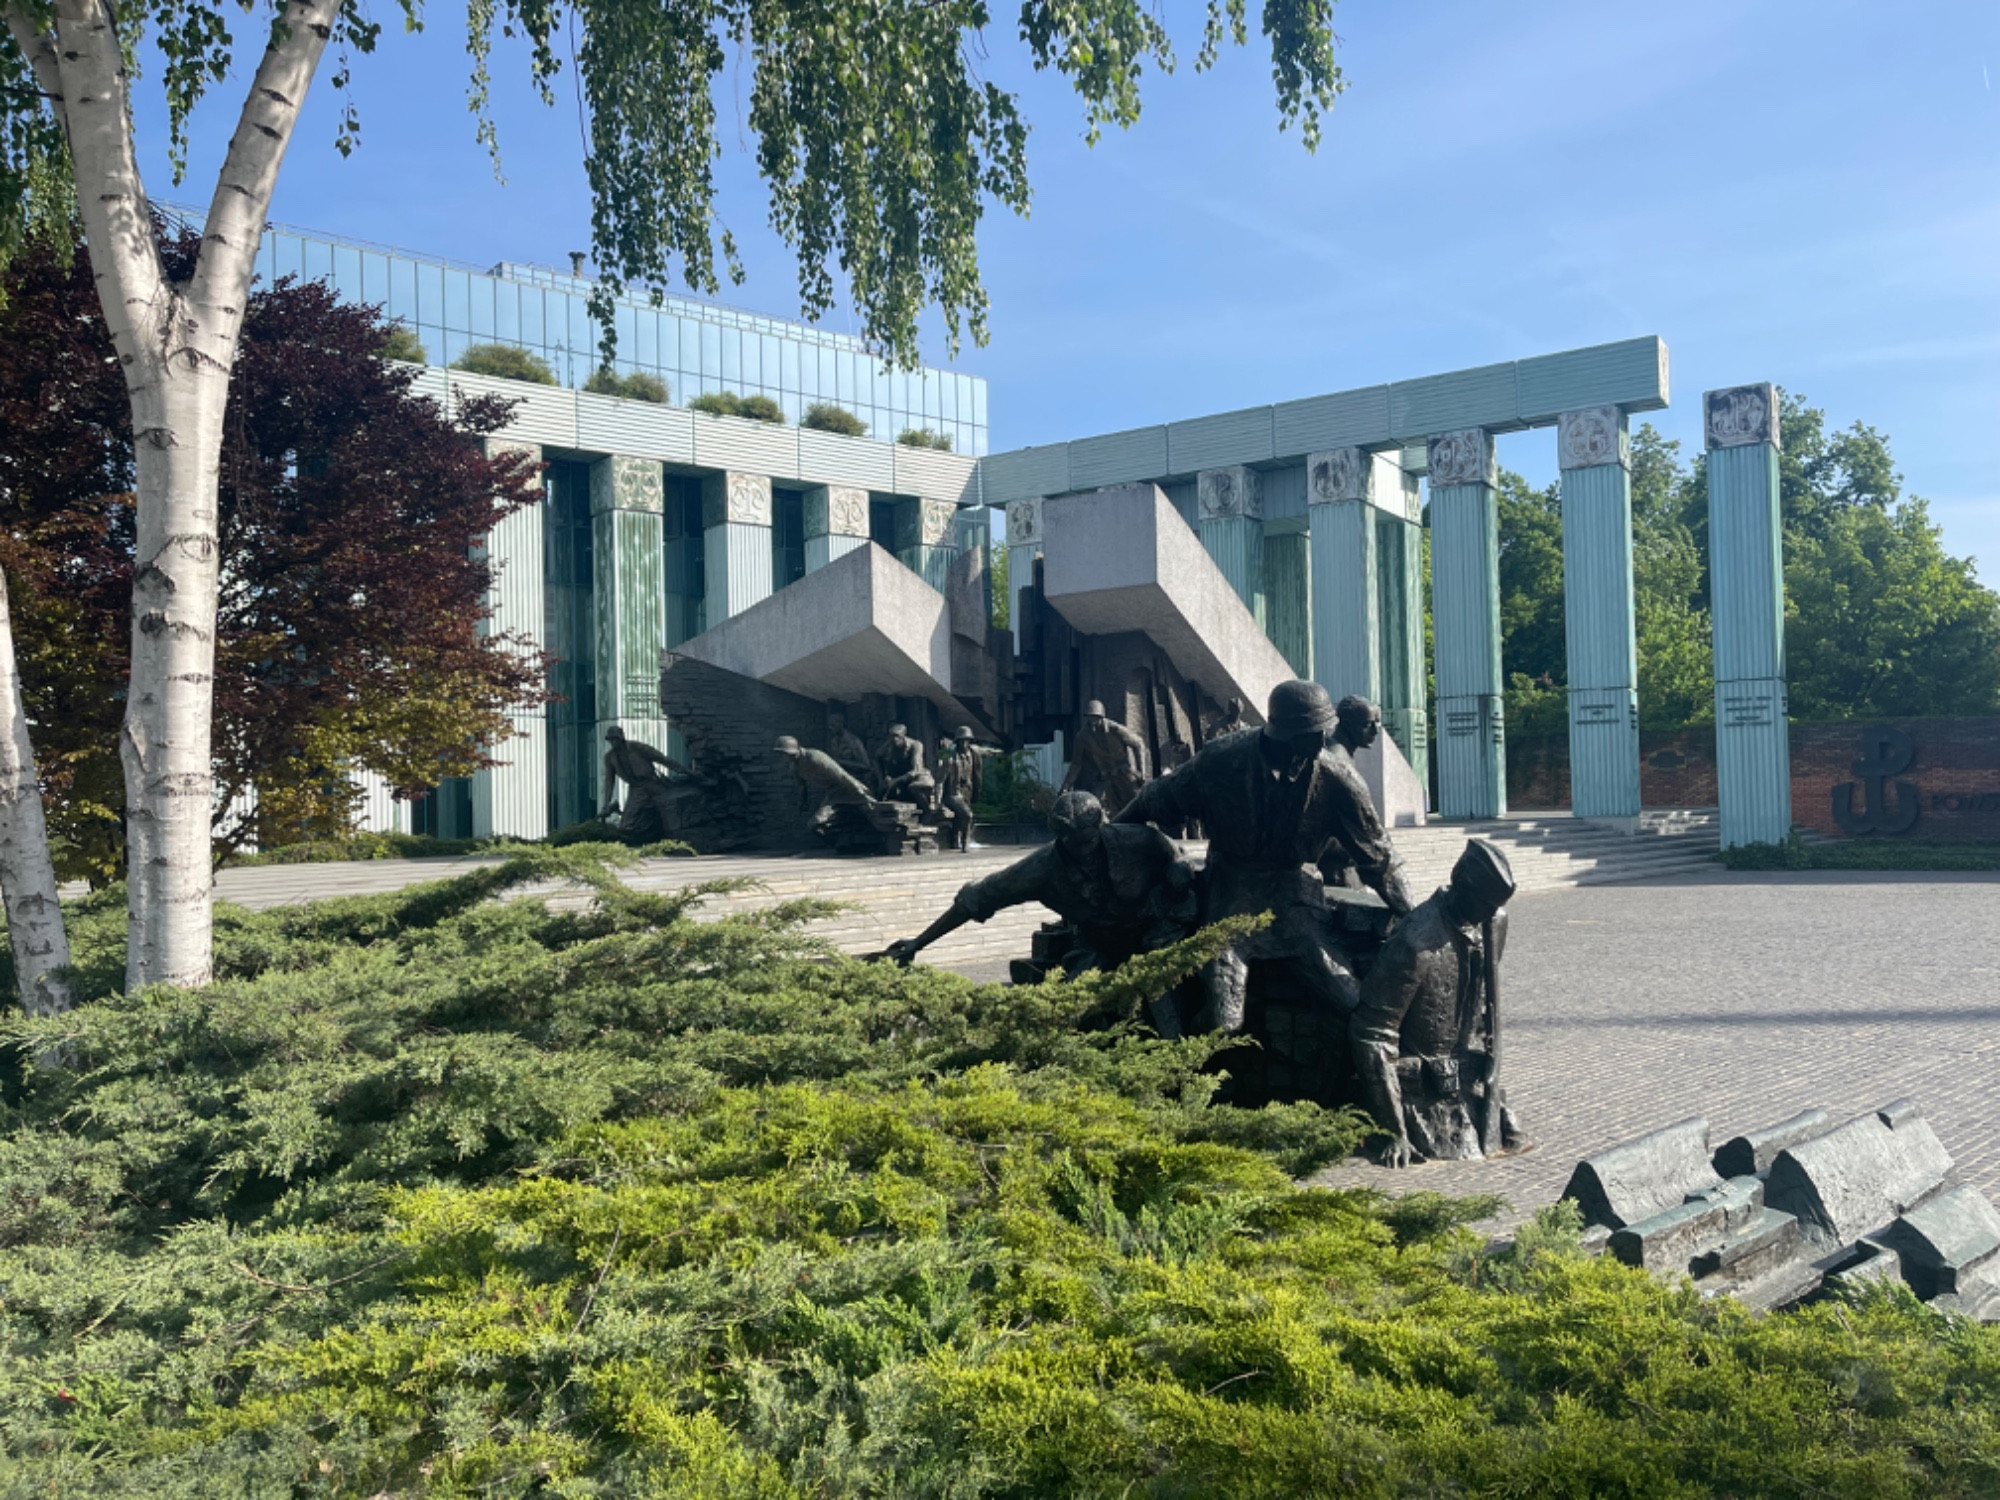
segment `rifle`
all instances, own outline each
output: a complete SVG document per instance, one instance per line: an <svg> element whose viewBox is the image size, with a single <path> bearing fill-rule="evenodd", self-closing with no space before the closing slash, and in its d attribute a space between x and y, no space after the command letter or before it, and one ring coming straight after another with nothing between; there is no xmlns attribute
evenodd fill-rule
<svg viewBox="0 0 2000 1500"><path fill-rule="evenodd" d="M1499 1002L1499 960L1496 941L1497 915L1483 924L1483 973L1485 993L1484 1017L1488 1060L1484 1085L1484 1114L1481 1123L1481 1150L1488 1157L1499 1154L1504 1147L1502 1124L1506 1093L1499 1081L1501 1050Z"/></svg>

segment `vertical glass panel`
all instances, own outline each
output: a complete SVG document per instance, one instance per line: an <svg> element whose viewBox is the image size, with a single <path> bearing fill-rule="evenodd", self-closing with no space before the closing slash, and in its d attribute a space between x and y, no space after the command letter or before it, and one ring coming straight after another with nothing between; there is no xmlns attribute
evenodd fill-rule
<svg viewBox="0 0 2000 1500"><path fill-rule="evenodd" d="M699 350L699 368L705 378L719 378L722 370L721 331L717 326L707 323L696 323L691 325L696 332Z"/></svg>
<svg viewBox="0 0 2000 1500"><path fill-rule="evenodd" d="M389 258L385 255L373 252L363 252L361 256L362 283L361 300L386 307L390 300Z"/></svg>
<svg viewBox="0 0 2000 1500"><path fill-rule="evenodd" d="M632 356L638 364L650 370L655 370L660 366L659 343L661 316L650 307L635 312L636 336L632 345Z"/></svg>
<svg viewBox="0 0 2000 1500"><path fill-rule="evenodd" d="M468 330L475 335L490 340L495 332L494 294L495 283L491 277L468 276L468 305L469 311Z"/></svg>
<svg viewBox="0 0 2000 1500"><path fill-rule="evenodd" d="M984 429L988 424L986 399L987 385L983 379L974 379L972 383L973 389L973 422Z"/></svg>
<svg viewBox="0 0 2000 1500"><path fill-rule="evenodd" d="M800 386L799 345L795 339L779 339L780 385L785 392L798 393Z"/></svg>
<svg viewBox="0 0 2000 1500"><path fill-rule="evenodd" d="M851 405L855 400L855 358L850 352L843 350L834 353L836 398L844 405Z"/></svg>
<svg viewBox="0 0 2000 1500"><path fill-rule="evenodd" d="M443 326L445 308L443 268L419 262L416 266L418 298L418 318L425 324Z"/></svg>
<svg viewBox="0 0 2000 1500"><path fill-rule="evenodd" d="M937 370L926 369L923 373L923 410L927 425L936 426L941 417L940 383Z"/></svg>
<svg viewBox="0 0 2000 1500"><path fill-rule="evenodd" d="M455 364L464 354L472 341L469 336L459 331L447 329L436 331L441 340L444 363L448 365Z"/></svg>
<svg viewBox="0 0 2000 1500"><path fill-rule="evenodd" d="M805 402L796 391L785 391L776 396L788 422L796 426L802 419Z"/></svg>
<svg viewBox="0 0 2000 1500"><path fill-rule="evenodd" d="M495 280L491 283L494 297L494 332L501 340L512 343L520 343L522 338L520 310L522 290L517 283L507 280Z"/></svg>
<svg viewBox="0 0 2000 1500"><path fill-rule="evenodd" d="M637 331L638 311L628 303L621 301L614 305L613 324L620 361L629 361L635 358L638 338Z"/></svg>
<svg viewBox="0 0 2000 1500"><path fill-rule="evenodd" d="M416 269L415 263L399 257L389 260L389 286L388 309L391 316L413 327L420 319Z"/></svg>
<svg viewBox="0 0 2000 1500"><path fill-rule="evenodd" d="M448 365L450 361L446 354L444 333L440 325L419 323L413 327L425 349L428 363L439 366Z"/></svg>
<svg viewBox="0 0 2000 1500"><path fill-rule="evenodd" d="M723 331L722 344L724 374L746 384L753 382L755 375L750 361L756 347L754 336L746 338L739 329L730 328Z"/></svg>
<svg viewBox="0 0 2000 1500"><path fill-rule="evenodd" d="M775 395L779 390L788 388L783 379L783 340L772 333L760 334L760 379L763 385Z"/></svg>
<svg viewBox="0 0 2000 1500"><path fill-rule="evenodd" d="M799 373L799 390L802 397L808 404L817 398L820 390L818 352L814 346L804 345L799 347L800 368Z"/></svg>
<svg viewBox="0 0 2000 1500"><path fill-rule="evenodd" d="M957 403L957 382L951 372L940 372L939 384L940 406L940 418L948 423L955 422L958 416Z"/></svg>
<svg viewBox="0 0 2000 1500"><path fill-rule="evenodd" d="M520 302L520 336L523 342L531 346L543 346L548 343L544 315L544 290L535 286L521 286L519 290Z"/></svg>
<svg viewBox="0 0 2000 1500"><path fill-rule="evenodd" d="M334 250L333 283L339 296L345 301L358 303L363 300L361 253L358 249L345 246L336 246Z"/></svg>
<svg viewBox="0 0 2000 1500"><path fill-rule="evenodd" d="M568 328L567 341L571 359L579 369L593 363L598 337L597 330L588 313L586 296L571 293L565 295Z"/></svg>
<svg viewBox="0 0 2000 1500"><path fill-rule="evenodd" d="M305 257L304 277L308 280L331 280L333 269L333 247L328 241L310 240L304 243Z"/></svg>
<svg viewBox="0 0 2000 1500"><path fill-rule="evenodd" d="M443 322L448 330L470 331L469 278L466 272L446 269L443 276L444 306Z"/></svg>
<svg viewBox="0 0 2000 1500"><path fill-rule="evenodd" d="M818 394L823 398L838 398L838 380L836 374L836 351L822 344L816 351L818 370Z"/></svg>

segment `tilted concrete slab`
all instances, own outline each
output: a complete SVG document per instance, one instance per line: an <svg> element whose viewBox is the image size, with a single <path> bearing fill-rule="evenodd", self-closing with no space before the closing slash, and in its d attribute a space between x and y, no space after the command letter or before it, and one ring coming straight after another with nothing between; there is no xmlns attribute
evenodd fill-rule
<svg viewBox="0 0 2000 1500"><path fill-rule="evenodd" d="M1048 502L1043 513L1044 594L1050 605L1081 633L1103 635L1140 630L1153 640L1180 673L1218 701L1241 697L1247 722L1259 725L1271 688L1295 675L1193 533L1157 485L1138 483Z"/></svg>
<svg viewBox="0 0 2000 1500"><path fill-rule="evenodd" d="M956 724L971 713L950 691L950 625L945 597L875 543L848 552L676 648L675 653L820 701L850 701L871 693L928 699ZM973 715L975 727L984 735L992 732Z"/></svg>

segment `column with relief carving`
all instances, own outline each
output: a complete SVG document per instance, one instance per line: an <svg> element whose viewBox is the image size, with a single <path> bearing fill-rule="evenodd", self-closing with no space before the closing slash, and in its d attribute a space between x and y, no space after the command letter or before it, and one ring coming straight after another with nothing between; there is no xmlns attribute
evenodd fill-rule
<svg viewBox="0 0 2000 1500"><path fill-rule="evenodd" d="M1432 587L1437 712L1438 804L1443 818L1474 819L1504 816L1506 810L1504 709L1499 604L1497 520L1491 436L1475 427L1430 438L1428 445Z"/></svg>
<svg viewBox="0 0 2000 1500"><path fill-rule="evenodd" d="M507 712L508 739L490 748L497 765L474 773L470 784L471 836L541 838L548 834L548 735L545 709L538 707ZM480 624L481 634L509 634L522 642L519 649L531 655L543 648L545 631L544 548L542 506L530 506L511 513L491 529L481 546L494 572L487 597L492 616ZM517 455L531 465L540 466L542 454L537 445L487 439L484 446L489 459Z"/></svg>
<svg viewBox="0 0 2000 1500"><path fill-rule="evenodd" d="M1197 481L1197 532L1201 542L1247 608L1262 622L1263 612L1258 605L1263 577L1263 514L1261 476L1257 471L1240 465L1198 472Z"/></svg>
<svg viewBox="0 0 2000 1500"><path fill-rule="evenodd" d="M1704 400L1716 710L1717 772L1723 846L1784 842L1792 827L1784 618L1784 592L1778 458L1780 439L1777 391L1768 383L1706 392Z"/></svg>
<svg viewBox="0 0 2000 1500"><path fill-rule="evenodd" d="M773 499L769 476L739 472L721 472L704 475L702 495L707 626L711 628L770 596L773 590Z"/></svg>
<svg viewBox="0 0 2000 1500"><path fill-rule="evenodd" d="M1009 604L1009 618L1017 653L1021 646L1023 627L1022 594L1033 586L1033 564L1041 552L1044 500L1040 498L1023 498L1008 502L1005 508Z"/></svg>
<svg viewBox="0 0 2000 1500"><path fill-rule="evenodd" d="M1379 617L1377 539L1373 513L1376 456L1366 450L1350 447L1308 454L1306 465L1310 548L1312 657L1313 675L1336 700L1355 693L1379 703L1381 683L1379 641L1375 623Z"/></svg>
<svg viewBox="0 0 2000 1500"><path fill-rule="evenodd" d="M804 499L805 569L809 573L868 543L870 498L868 490L842 486L823 485L806 489Z"/></svg>
<svg viewBox="0 0 2000 1500"><path fill-rule="evenodd" d="M601 756L605 731L615 724L633 739L665 749L667 728L659 703L659 660L665 643L664 472L659 461L613 455L592 463L590 477L597 751Z"/></svg>
<svg viewBox="0 0 2000 1500"><path fill-rule="evenodd" d="M952 502L932 499L898 499L896 513L897 558L940 593L944 592L951 566L958 556L954 526L958 509Z"/></svg>
<svg viewBox="0 0 2000 1500"><path fill-rule="evenodd" d="M1640 811L1640 784L1628 425L1625 413L1614 404L1565 412L1558 423L1565 592L1571 804L1576 817L1635 832Z"/></svg>

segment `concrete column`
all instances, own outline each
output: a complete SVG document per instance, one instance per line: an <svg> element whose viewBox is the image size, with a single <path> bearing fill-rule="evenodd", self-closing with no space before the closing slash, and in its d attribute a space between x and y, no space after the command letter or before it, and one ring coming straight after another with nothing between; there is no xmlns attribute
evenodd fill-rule
<svg viewBox="0 0 2000 1500"><path fill-rule="evenodd" d="M869 492L865 489L837 486L816 486L806 490L804 498L805 568L810 573L869 541Z"/></svg>
<svg viewBox="0 0 2000 1500"><path fill-rule="evenodd" d="M1718 785L1724 846L1785 841L1792 827L1779 478L1779 410L1774 386L1761 384L1708 392L1704 395L1714 653Z"/></svg>
<svg viewBox="0 0 2000 1500"><path fill-rule="evenodd" d="M1375 517L1378 643L1383 724L1428 794L1431 729L1428 710L1423 601L1423 530L1418 476L1404 469L1398 454L1378 455Z"/></svg>
<svg viewBox="0 0 2000 1500"><path fill-rule="evenodd" d="M1493 454L1490 434L1476 427L1434 437L1429 440L1430 518L1438 712L1439 812L1444 818L1475 819L1505 815L1504 709L1497 565L1497 514L1493 485Z"/></svg>
<svg viewBox="0 0 2000 1500"><path fill-rule="evenodd" d="M1578 817L1636 832L1641 808L1628 434L1626 414L1615 405L1564 412L1558 423L1564 562L1572 812Z"/></svg>
<svg viewBox="0 0 2000 1500"><path fill-rule="evenodd" d="M509 739L491 749L499 765L474 774L470 790L472 837L544 838L548 833L548 739L545 709L537 707L508 712ZM495 571L488 595L491 617L480 624L481 633L512 633L523 640L525 652L539 652L545 632L544 545L541 506L516 511L493 527L481 545ZM488 457L516 451L539 465L542 453L538 446L486 440Z"/></svg>
<svg viewBox="0 0 2000 1500"><path fill-rule="evenodd" d="M1377 621L1379 617L1377 533L1374 521L1375 455L1352 447L1312 453L1306 458L1311 559L1311 619L1313 676L1336 699L1356 693L1380 704L1381 676Z"/></svg>
<svg viewBox="0 0 2000 1500"><path fill-rule="evenodd" d="M1033 564L1041 549L1044 501L1040 498L1024 498L1009 502L1005 508L1008 557L1009 618L1016 651L1020 649L1022 634L1022 594L1031 587Z"/></svg>
<svg viewBox="0 0 2000 1500"><path fill-rule="evenodd" d="M597 461L591 467L594 632L597 717L596 751L601 755L605 731L615 723L634 739L665 748L667 728L659 703L659 659L665 645L664 472L658 461L614 455Z"/></svg>
<svg viewBox="0 0 2000 1500"><path fill-rule="evenodd" d="M703 512L706 625L710 628L769 597L772 591L773 518L771 481L768 476L738 472L723 472L704 475L702 501Z"/></svg>
<svg viewBox="0 0 2000 1500"><path fill-rule="evenodd" d="M1301 518L1266 523L1263 541L1263 621L1266 633L1298 677L1306 678L1312 675L1311 590L1311 562L1308 530Z"/></svg>
<svg viewBox="0 0 2000 1500"><path fill-rule="evenodd" d="M1197 532L1203 545L1245 605L1261 621L1264 615L1259 606L1263 571L1263 512L1260 474L1242 465L1199 472L1197 479Z"/></svg>
<svg viewBox="0 0 2000 1500"><path fill-rule="evenodd" d="M950 501L905 498L897 501L896 524L897 555L900 561L942 594L945 589L949 571L958 554L954 525L957 507Z"/></svg>

